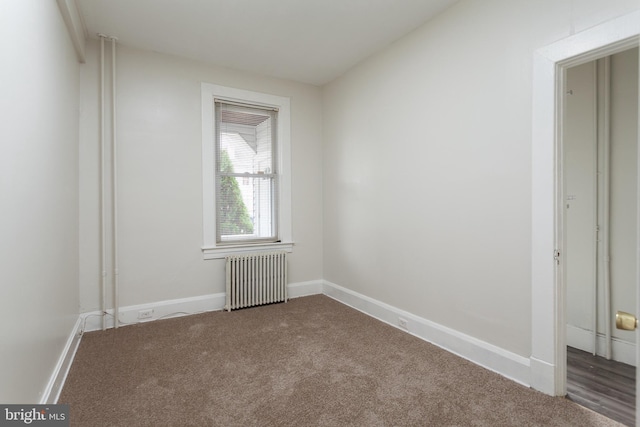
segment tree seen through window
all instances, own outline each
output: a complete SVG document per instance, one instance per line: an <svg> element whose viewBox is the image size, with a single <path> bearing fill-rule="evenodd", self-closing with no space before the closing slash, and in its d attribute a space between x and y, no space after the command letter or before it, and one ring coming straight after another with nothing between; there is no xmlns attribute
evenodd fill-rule
<svg viewBox="0 0 640 427"><path fill-rule="evenodd" d="M241 191L236 177L230 176L221 176L219 212L220 218L220 230L222 235L231 235L252 234L254 231L254 226L242 197ZM221 150L220 155L220 172L233 174L234 170L233 165L226 150Z"/></svg>

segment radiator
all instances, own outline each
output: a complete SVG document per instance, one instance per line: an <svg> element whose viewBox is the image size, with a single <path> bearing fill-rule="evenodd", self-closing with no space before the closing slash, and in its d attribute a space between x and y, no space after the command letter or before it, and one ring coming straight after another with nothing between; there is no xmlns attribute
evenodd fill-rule
<svg viewBox="0 0 640 427"><path fill-rule="evenodd" d="M282 251L235 255L226 257L226 299L225 310L236 309L278 302L287 302L287 261L286 252Z"/></svg>

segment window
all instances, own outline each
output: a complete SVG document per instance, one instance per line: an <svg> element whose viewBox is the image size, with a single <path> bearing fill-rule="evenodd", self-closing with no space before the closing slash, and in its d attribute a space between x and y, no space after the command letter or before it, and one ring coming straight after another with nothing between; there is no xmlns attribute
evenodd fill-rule
<svg viewBox="0 0 640 427"><path fill-rule="evenodd" d="M223 100L215 100L216 171L215 175L217 232L216 239L217 244L256 241L276 242L278 238L277 225L277 207L274 199L278 192L277 171L274 160L277 143L276 121L278 113L276 109L229 103Z"/></svg>
<svg viewBox="0 0 640 427"><path fill-rule="evenodd" d="M203 221L203 253L205 259L221 258L229 254L247 251L281 249L292 251L291 228L290 149L289 132L290 120L289 99L281 97L202 83Z"/></svg>

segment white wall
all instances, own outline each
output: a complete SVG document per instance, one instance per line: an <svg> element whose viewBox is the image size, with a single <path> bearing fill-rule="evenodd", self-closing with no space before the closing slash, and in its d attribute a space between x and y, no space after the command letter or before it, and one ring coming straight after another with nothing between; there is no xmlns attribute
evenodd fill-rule
<svg viewBox="0 0 640 427"><path fill-rule="evenodd" d="M118 116L120 263L120 304L124 306L224 292L224 260L202 260L201 82L205 82L288 97L291 101L293 224L294 251L290 258L289 275L291 283L322 279L322 166L321 91L318 87L262 77L150 52L119 46L117 58L118 78ZM81 69L80 230L81 241L80 298L82 313L100 308L99 265L99 97L99 43L91 40L87 45L87 62ZM107 59L111 55L107 42Z"/></svg>
<svg viewBox="0 0 640 427"><path fill-rule="evenodd" d="M535 49L638 8L638 1L482 1L462 1L408 36L364 62L324 88L324 279L526 357L531 354L531 166L532 62Z"/></svg>
<svg viewBox="0 0 640 427"><path fill-rule="evenodd" d="M0 303L0 334L2 341L0 348L0 403L38 403L78 316L78 90L79 68L74 49L55 1L29 0L5 0L0 3L0 50L4 58L0 70L0 118L0 195L2 202L0 228L0 269L2 276Z"/></svg>
<svg viewBox="0 0 640 427"><path fill-rule="evenodd" d="M611 186L614 190L611 195L611 256L612 312L619 310L635 313L637 265L636 251L637 245L637 171L638 111L638 48L611 56L612 87L611 85ZM613 330L613 336L635 343L635 332Z"/></svg>

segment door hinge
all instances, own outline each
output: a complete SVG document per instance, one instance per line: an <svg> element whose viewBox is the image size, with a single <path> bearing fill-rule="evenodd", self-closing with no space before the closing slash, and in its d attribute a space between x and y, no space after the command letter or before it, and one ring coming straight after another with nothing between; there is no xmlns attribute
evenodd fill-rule
<svg viewBox="0 0 640 427"><path fill-rule="evenodd" d="M560 251L556 249L555 251L554 249L554 260L555 260L557 265L561 264L560 263Z"/></svg>

